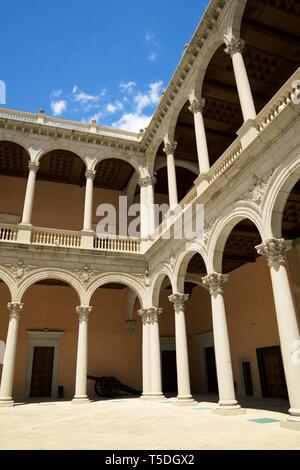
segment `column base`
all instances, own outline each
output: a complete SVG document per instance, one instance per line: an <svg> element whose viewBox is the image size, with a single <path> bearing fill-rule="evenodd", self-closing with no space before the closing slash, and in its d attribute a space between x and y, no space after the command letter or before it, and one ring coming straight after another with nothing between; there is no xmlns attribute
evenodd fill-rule
<svg viewBox="0 0 300 470"><path fill-rule="evenodd" d="M280 427L282 427L282 428L296 431L300 431L300 419L295 419L295 420L291 417L284 421L281 421L280 423Z"/></svg>
<svg viewBox="0 0 300 470"><path fill-rule="evenodd" d="M153 393L149 392L149 393L142 394L139 398L141 400L148 401L163 400L167 398L162 394L164 393Z"/></svg>
<svg viewBox="0 0 300 470"><path fill-rule="evenodd" d="M76 397L76 395L71 402L73 404L85 404L90 403L90 401L88 397L86 396L80 396Z"/></svg>
<svg viewBox="0 0 300 470"><path fill-rule="evenodd" d="M225 404L219 403L217 407L216 408L212 410L212 413L226 416L231 415L245 414L246 413L246 409L242 408L236 401L235 404Z"/></svg>
<svg viewBox="0 0 300 470"><path fill-rule="evenodd" d="M198 402L194 400L192 396L178 396L174 402L172 403L176 406L195 406L199 403Z"/></svg>
<svg viewBox="0 0 300 470"><path fill-rule="evenodd" d="M14 400L10 397L6 398L0 398L0 407L13 407L14 405Z"/></svg>

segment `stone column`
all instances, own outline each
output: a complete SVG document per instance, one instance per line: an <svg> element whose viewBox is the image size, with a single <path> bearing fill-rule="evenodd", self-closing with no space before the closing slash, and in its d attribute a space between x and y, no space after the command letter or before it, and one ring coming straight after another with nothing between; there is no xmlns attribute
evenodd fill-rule
<svg viewBox="0 0 300 470"><path fill-rule="evenodd" d="M93 181L97 172L94 170L87 170L85 174L86 178L85 204L84 209L84 217L83 230L86 231L91 231L92 229L92 221L93 199Z"/></svg>
<svg viewBox="0 0 300 470"><path fill-rule="evenodd" d="M177 145L177 143L172 144L168 142L166 142L164 147L164 151L167 157L167 166L168 180L169 200L170 210L174 209L178 204L177 184L176 179L176 174L175 161L174 156Z"/></svg>
<svg viewBox="0 0 300 470"><path fill-rule="evenodd" d="M189 110L193 113L194 117L194 121L196 138L197 150L199 166L199 170L200 174L207 173L210 168L208 149L205 129L203 115L203 111L205 104L205 100L203 99L199 100L194 97L190 99L190 105Z"/></svg>
<svg viewBox="0 0 300 470"><path fill-rule="evenodd" d="M145 238L154 233L155 227L154 197L154 186L156 182L156 178L148 176L149 177L141 178L139 180L140 190L141 222L141 237Z"/></svg>
<svg viewBox="0 0 300 470"><path fill-rule="evenodd" d="M1 384L0 391L0 406L13 406L12 390L13 384L15 366L17 346L17 342L19 326L20 315L23 308L23 303L18 303L13 302L8 304L8 309L10 314L6 344L2 374Z"/></svg>
<svg viewBox="0 0 300 470"><path fill-rule="evenodd" d="M85 204L84 207L84 217L82 234L81 239L81 248L87 248L92 249L94 242L94 233L92 230L92 222L93 200L93 181L97 171L89 169L91 170L86 170L85 176L86 176Z"/></svg>
<svg viewBox="0 0 300 470"><path fill-rule="evenodd" d="M170 302L174 304L175 316L175 331L176 353L177 374L178 394L176 404L181 405L187 404L188 405L195 403L191 394L190 382L189 367L188 350L186 329L185 316L185 303L188 299L190 295L177 293L170 296L169 297Z"/></svg>
<svg viewBox="0 0 300 470"><path fill-rule="evenodd" d="M287 422L283 423L283 426L300 429L300 339L296 313L290 286L287 271L285 254L292 246L292 241L288 241L284 239L274 239L267 240L256 248L259 254L266 256L270 270L275 307L281 348L283 362L290 404L291 407L289 411L290 415Z"/></svg>
<svg viewBox="0 0 300 470"><path fill-rule="evenodd" d="M21 223L25 225L31 225L32 214L32 210L34 199L35 186L36 180L36 175L40 165L39 162L30 161L28 164L29 172L28 176L26 192L23 210L22 221Z"/></svg>
<svg viewBox="0 0 300 470"><path fill-rule="evenodd" d="M219 400L218 405L214 412L221 414L235 414L245 412L238 403L235 396L234 384L231 359L229 340L226 316L223 294L223 284L229 279L227 275L212 273L201 279L204 285L209 289L211 296L212 314L213 326L214 344L219 392Z"/></svg>
<svg viewBox="0 0 300 470"><path fill-rule="evenodd" d="M148 310L150 327L150 345L151 367L151 394L152 398L163 398L162 387L161 359L160 341L159 330L159 317L162 313L162 309L154 307Z"/></svg>
<svg viewBox="0 0 300 470"><path fill-rule="evenodd" d="M238 91L239 98L241 106L243 117L245 122L250 119L256 119L256 112L252 94L245 64L243 59L242 52L246 43L240 39L232 38L227 45L225 52L231 56L233 65L234 73Z"/></svg>
<svg viewBox="0 0 300 470"><path fill-rule="evenodd" d="M75 395L72 402L76 404L89 402L87 394L87 371L88 349L88 323L89 315L92 311L92 307L88 306L76 306L76 311L79 316L79 322L78 343L77 352L76 375Z"/></svg>
<svg viewBox="0 0 300 470"><path fill-rule="evenodd" d="M143 325L142 344L142 359L143 381L143 392L141 398L143 399L147 399L151 398L151 366L150 343L150 328L149 309L141 309L138 311L138 315L141 316Z"/></svg>

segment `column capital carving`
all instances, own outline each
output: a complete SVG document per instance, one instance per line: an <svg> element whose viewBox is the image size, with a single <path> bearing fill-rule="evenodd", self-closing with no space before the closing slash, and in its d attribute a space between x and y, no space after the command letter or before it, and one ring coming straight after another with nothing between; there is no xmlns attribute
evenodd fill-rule
<svg viewBox="0 0 300 470"><path fill-rule="evenodd" d="M185 294L177 293L168 297L169 300L172 304L173 302L175 312L177 312L179 310L184 311L185 307L185 303L189 298L189 294Z"/></svg>
<svg viewBox="0 0 300 470"><path fill-rule="evenodd" d="M164 153L168 156L169 155L174 155L177 147L177 142L175 142L172 144L169 142L165 142L164 148L163 149Z"/></svg>
<svg viewBox="0 0 300 470"><path fill-rule="evenodd" d="M156 184L156 178L154 177L146 176L148 177L140 178L138 182L138 183L140 187L144 187L153 186Z"/></svg>
<svg viewBox="0 0 300 470"><path fill-rule="evenodd" d="M285 265L286 261L285 257L285 253L292 248L292 240L289 240L272 238L267 240L260 245L255 247L259 255L266 256L269 267L278 270L280 266Z"/></svg>
<svg viewBox="0 0 300 470"><path fill-rule="evenodd" d="M40 163L38 162L33 161L29 161L28 163L28 167L29 171L34 171L36 174L40 166Z"/></svg>
<svg viewBox="0 0 300 470"><path fill-rule="evenodd" d="M145 324L149 324L154 323L159 321L159 316L160 316L162 312L162 308L155 307L152 307L148 308L141 309L138 311L138 315L141 316L144 325Z"/></svg>
<svg viewBox="0 0 300 470"><path fill-rule="evenodd" d="M89 179L94 180L96 173L96 171L91 169L87 169L85 173L86 179Z"/></svg>
<svg viewBox="0 0 300 470"><path fill-rule="evenodd" d="M209 290L211 295L215 297L218 295L223 295L223 289L224 283L228 281L228 274L212 273L202 278L203 285Z"/></svg>
<svg viewBox="0 0 300 470"><path fill-rule="evenodd" d="M188 109L194 114L198 113L199 111L202 115L205 105L205 99L203 98L199 99L195 97L194 96L191 100L190 98L190 105Z"/></svg>
<svg viewBox="0 0 300 470"><path fill-rule="evenodd" d="M14 302L10 302L7 306L10 313L10 319L19 319L21 313L23 309L23 303Z"/></svg>
<svg viewBox="0 0 300 470"><path fill-rule="evenodd" d="M239 38L232 37L228 43L227 41L227 46L225 49L225 53L226 53L232 57L235 53L242 53L244 49L245 45L245 41Z"/></svg>
<svg viewBox="0 0 300 470"><path fill-rule="evenodd" d="M92 308L93 307L87 306L80 306L76 307L76 312L79 316L79 321L81 322L85 321L86 323L88 320L90 312L91 314Z"/></svg>

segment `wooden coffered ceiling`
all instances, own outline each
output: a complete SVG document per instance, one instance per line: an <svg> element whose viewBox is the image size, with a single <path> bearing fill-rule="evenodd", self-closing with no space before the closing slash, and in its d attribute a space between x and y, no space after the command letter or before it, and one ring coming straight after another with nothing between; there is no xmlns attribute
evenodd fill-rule
<svg viewBox="0 0 300 470"><path fill-rule="evenodd" d="M37 180L42 180L58 182L83 186L85 185L85 164L78 156L71 152L64 150L56 150L50 152L43 157L40 162L40 167L37 176ZM133 167L126 162L116 159L106 159L97 165L94 186L100 188L105 188L123 191L126 187L130 178L134 171ZM28 172L28 156L24 149L20 146L11 142L0 142L0 174L5 175L9 175L27 178Z"/></svg>

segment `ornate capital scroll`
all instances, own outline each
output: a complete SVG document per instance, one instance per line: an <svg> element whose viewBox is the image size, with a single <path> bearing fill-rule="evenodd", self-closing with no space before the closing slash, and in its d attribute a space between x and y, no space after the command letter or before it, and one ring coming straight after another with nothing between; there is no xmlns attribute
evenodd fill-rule
<svg viewBox="0 0 300 470"><path fill-rule="evenodd" d="M224 284L228 279L228 275L216 273L212 273L202 278L203 285L207 288L209 289L211 295L215 297L218 295L223 295L223 288Z"/></svg>
<svg viewBox="0 0 300 470"><path fill-rule="evenodd" d="M278 270L281 265L285 265L286 262L285 257L285 253L292 248L292 240L278 239L272 238L255 247L259 255L266 256L269 267Z"/></svg>

